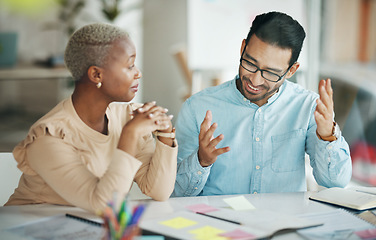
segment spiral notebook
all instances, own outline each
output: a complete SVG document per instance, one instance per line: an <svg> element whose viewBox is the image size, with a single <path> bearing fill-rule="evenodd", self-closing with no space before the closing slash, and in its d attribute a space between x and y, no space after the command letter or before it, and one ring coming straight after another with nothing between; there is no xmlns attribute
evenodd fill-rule
<svg viewBox="0 0 376 240"><path fill-rule="evenodd" d="M325 224L312 228L303 229L296 231L301 235L308 239L350 239L355 234L360 231L376 229L376 226L360 218L356 215L351 213L344 209L340 208L338 209L334 209L330 211L321 212L317 213L313 213L298 215L298 217L310 220L320 220Z"/></svg>
<svg viewBox="0 0 376 240"><path fill-rule="evenodd" d="M6 229L6 231L12 233L16 237L24 239L58 239L62 240L66 239L69 240L73 239L90 240L101 239L104 233L104 231L99 222L91 221L93 220L83 219L77 216L55 215L56 216L47 217L20 225Z"/></svg>

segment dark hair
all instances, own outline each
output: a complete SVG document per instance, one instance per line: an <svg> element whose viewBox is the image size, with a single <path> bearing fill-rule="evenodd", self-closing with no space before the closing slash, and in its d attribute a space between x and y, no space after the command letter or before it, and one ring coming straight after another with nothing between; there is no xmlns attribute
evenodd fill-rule
<svg viewBox="0 0 376 240"><path fill-rule="evenodd" d="M246 46L249 41L253 34L254 34L261 40L269 44L275 45L282 48L287 48L292 50L292 55L290 61L290 66L296 62L298 58L302 48L303 42L306 36L305 32L303 28L298 22L288 15L284 13L278 12L268 12L270 13L259 14L254 20L251 27L246 40Z"/></svg>

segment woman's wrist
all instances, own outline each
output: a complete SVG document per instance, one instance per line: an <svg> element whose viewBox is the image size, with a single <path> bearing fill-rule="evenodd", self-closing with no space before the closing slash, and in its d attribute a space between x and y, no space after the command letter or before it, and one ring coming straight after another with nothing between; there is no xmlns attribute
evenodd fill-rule
<svg viewBox="0 0 376 240"><path fill-rule="evenodd" d="M166 132L158 131L154 131L153 133L158 139L158 140L171 147L175 147L175 128L173 128L172 131Z"/></svg>

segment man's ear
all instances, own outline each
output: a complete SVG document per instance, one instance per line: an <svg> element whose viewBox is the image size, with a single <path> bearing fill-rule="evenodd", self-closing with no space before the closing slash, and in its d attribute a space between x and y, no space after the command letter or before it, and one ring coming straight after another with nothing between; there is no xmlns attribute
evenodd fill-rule
<svg viewBox="0 0 376 240"><path fill-rule="evenodd" d="M102 82L103 75L102 68L95 66L90 66L87 72L89 80L96 84L100 82Z"/></svg>
<svg viewBox="0 0 376 240"><path fill-rule="evenodd" d="M240 57L242 57L242 54L244 49L246 45L246 39L243 39L240 51Z"/></svg>
<svg viewBox="0 0 376 240"><path fill-rule="evenodd" d="M300 65L300 64L299 62L295 62L290 69L286 75L286 79L288 79L292 77L298 69Z"/></svg>

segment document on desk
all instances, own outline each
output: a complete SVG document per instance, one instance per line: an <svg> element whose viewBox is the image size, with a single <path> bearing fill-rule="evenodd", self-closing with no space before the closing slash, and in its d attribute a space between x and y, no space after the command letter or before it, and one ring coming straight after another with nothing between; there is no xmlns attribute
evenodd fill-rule
<svg viewBox="0 0 376 240"><path fill-rule="evenodd" d="M229 236L241 233L249 236L245 239L256 239L269 237L282 230L291 229L300 229L319 225L323 222L315 220L315 221L265 210L254 209L247 211L235 211L231 209L220 208L216 211L212 211L198 214L191 212L184 211L178 212L168 216L164 216L157 219L142 221L140 225L142 229L148 230L154 232L167 236L183 239L209 239L221 236Z"/></svg>
<svg viewBox="0 0 376 240"><path fill-rule="evenodd" d="M321 225L322 221L318 219L312 220L308 219L304 219L291 215L280 213L273 211L261 209L255 209L248 211L235 211L228 209L223 208L218 211L214 211L205 214L212 216L238 222L247 227L251 229L258 229L264 233L268 236L271 236L279 231L289 229L298 229L312 227Z"/></svg>
<svg viewBox="0 0 376 240"><path fill-rule="evenodd" d="M375 229L375 226L359 218L355 215L343 209L335 209L333 210L324 212L305 214L299 215L299 217L304 219L316 221L317 220L323 221L323 225L317 227L299 230L297 232L305 237L305 238L310 239L359 239L354 237L355 232L368 229Z"/></svg>
<svg viewBox="0 0 376 240"><path fill-rule="evenodd" d="M141 229L147 230L165 236L180 239L227 239L223 237L237 236L241 235L243 239L255 239L267 237L266 233L257 229L250 229L244 226L220 220L202 215L187 211L181 211L159 217L161 218L146 220L141 220L140 225Z"/></svg>
<svg viewBox="0 0 376 240"><path fill-rule="evenodd" d="M64 240L79 239L86 240L98 239L98 240L102 239L104 232L103 228L99 226L85 222L80 221L63 215L54 215L56 216L47 217L28 223L6 229L6 231L10 232L21 239L57 239Z"/></svg>

